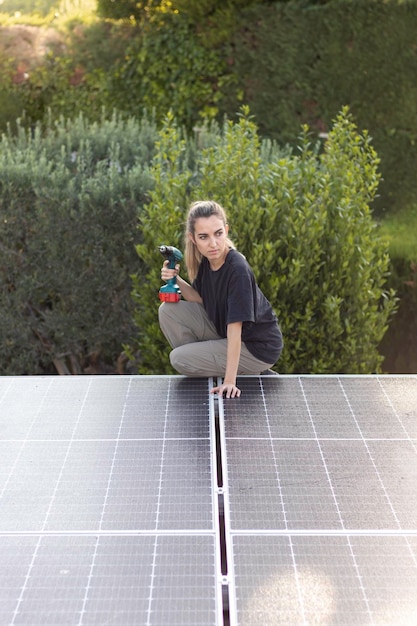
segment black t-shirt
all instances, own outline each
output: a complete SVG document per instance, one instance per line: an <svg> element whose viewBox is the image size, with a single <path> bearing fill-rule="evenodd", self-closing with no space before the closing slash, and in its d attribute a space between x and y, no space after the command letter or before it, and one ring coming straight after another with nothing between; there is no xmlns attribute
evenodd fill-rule
<svg viewBox="0 0 417 626"><path fill-rule="evenodd" d="M270 304L256 283L252 270L244 257L237 250L229 250L224 263L217 272L210 269L209 261L205 258L201 262L198 273L193 285L202 298L204 307L210 320L213 322L220 337L227 338L227 325L234 322L243 322L242 329L242 340L250 352L257 358L266 363L273 363L278 359L283 345L282 336L276 316Z"/></svg>

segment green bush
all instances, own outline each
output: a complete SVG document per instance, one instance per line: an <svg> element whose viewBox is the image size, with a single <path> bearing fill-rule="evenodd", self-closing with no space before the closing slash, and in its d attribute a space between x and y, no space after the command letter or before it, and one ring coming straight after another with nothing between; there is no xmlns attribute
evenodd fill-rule
<svg viewBox="0 0 417 626"><path fill-rule="evenodd" d="M3 136L0 145L0 279L2 286L0 294L0 340L1 346L0 373L4 375L38 374L48 372L84 372L94 359L113 365L123 345L133 333L130 274L139 264L135 251L137 215L153 182L147 170L155 144L156 130L152 122L123 121L116 116L91 125L81 115L77 119L51 123L44 135L39 124L32 133L19 126L17 136Z"/></svg>
<svg viewBox="0 0 417 626"><path fill-rule="evenodd" d="M227 69L227 63L221 50L210 45L186 15L163 9L145 15L140 22L115 22L96 21L86 24L74 20L62 35L65 45L62 51L47 54L29 73L27 80L11 86L11 95L19 99L29 125L43 120L48 110L56 117L75 117L80 111L91 120L98 120L102 109L115 110L139 118L147 111L153 110L157 119L161 120L169 110L173 110L179 122L190 130L203 119L212 119L221 112L224 89L234 78ZM9 80L14 68L7 67L0 61L0 74Z"/></svg>
<svg viewBox="0 0 417 626"><path fill-rule="evenodd" d="M115 20L128 18L132 16L136 18L140 17L142 13L141 5L146 4L143 2L139 3L135 0L119 0L116 2L113 0L97 0L97 10L100 15L106 18L115 19Z"/></svg>
<svg viewBox="0 0 417 626"><path fill-rule="evenodd" d="M262 289L274 306L281 323L286 343L278 368L280 372L334 373L341 372L369 373L379 371L382 359L377 350L397 301L393 293L385 291L389 262L386 243L380 238L370 210L379 183L378 160L367 133L359 134L345 109L337 118L322 153L310 144L307 127L302 132L298 154L281 153L273 144L260 141L256 126L245 113L237 123L227 122L217 138L199 152L195 169L188 166L187 144L172 119L168 119L160 134L152 171L156 184L140 217L143 242L136 247L144 270L134 277L136 313L143 373L161 373L170 371L168 361L169 349L158 328L157 315L161 260L157 248L162 243L182 247L182 232L188 203L194 199L213 198L220 202L228 212L231 237L252 266Z"/></svg>
<svg viewBox="0 0 417 626"><path fill-rule="evenodd" d="M14 65L11 59L7 58L6 54L0 51L0 82L1 86L0 93L0 133L6 130L8 126L15 130L15 126L16 118L22 115L24 104L17 89L12 79L14 72Z"/></svg>
<svg viewBox="0 0 417 626"><path fill-rule="evenodd" d="M176 12L186 13L197 21L211 16L218 11L224 10L228 11L233 10L237 10L255 3L261 3L265 0L144 0L140 3L135 0L119 0L117 3L112 0L97 0L97 7L98 13L104 17L114 19L125 19L131 17L139 20L143 15L164 10L172 10Z"/></svg>
<svg viewBox="0 0 417 626"><path fill-rule="evenodd" d="M16 117L23 115L23 104L15 90L11 89L2 89L0 93L0 132L4 131L9 127L15 129Z"/></svg>
<svg viewBox="0 0 417 626"><path fill-rule="evenodd" d="M54 8L59 4L59 0L3 0L0 6L1 11L5 13L9 13L13 14L18 11L27 14L35 13L40 15L45 16Z"/></svg>
<svg viewBox="0 0 417 626"><path fill-rule="evenodd" d="M230 79L230 75L225 68L225 60L219 50L206 45L205 39L186 15L169 11L156 13L140 24L125 51L124 57L109 78L108 93L112 106L133 115L145 110L153 110L160 121L172 109L178 122L191 130L196 122L215 117L222 108L223 89Z"/></svg>
<svg viewBox="0 0 417 626"><path fill-rule="evenodd" d="M413 201L416 195L415 163L417 155L416 133L417 107L416 87L417 57L416 52L417 2L397 0L331 0L315 7L311 2L277 2L251 7L242 11L236 21L229 48L230 66L238 82L229 97L226 112L231 117L238 108L236 93L240 93L243 102L248 104L256 117L262 135L293 144L301 123L307 123L316 134L328 131L336 114L347 104L360 127L368 129L380 158L382 179L374 207L378 212L395 211Z"/></svg>
<svg viewBox="0 0 417 626"><path fill-rule="evenodd" d="M81 68L75 66L69 57L48 54L42 63L32 69L27 80L15 86L14 91L20 101L24 114L24 120L27 126L33 125L39 122L44 123L47 116L53 113L54 119L76 117L80 111L91 120L96 120L100 119L106 100L101 91L102 85L100 73L88 74Z"/></svg>
<svg viewBox="0 0 417 626"><path fill-rule="evenodd" d="M75 116L80 110L91 119L99 119L102 106L137 116L153 107L159 120L171 109L179 123L190 129L203 118L232 119L242 102L248 104L258 120L260 135L293 144L304 122L317 134L328 132L336 113L348 104L360 127L368 129L381 160L382 179L374 206L379 212L396 211L414 200L416 193L415 163L417 155L416 135L417 103L415 79L417 64L415 35L417 26L417 2L398 0L375 1L363 0L270 1L244 0L146 0L142 2L101 0L99 10L117 21L75 17L62 27L63 52L44 58L38 68L31 70L29 79L8 89L7 97L1 95L0 126L23 107L30 123L41 120L48 108L56 115ZM0 59L0 83L7 72Z"/></svg>

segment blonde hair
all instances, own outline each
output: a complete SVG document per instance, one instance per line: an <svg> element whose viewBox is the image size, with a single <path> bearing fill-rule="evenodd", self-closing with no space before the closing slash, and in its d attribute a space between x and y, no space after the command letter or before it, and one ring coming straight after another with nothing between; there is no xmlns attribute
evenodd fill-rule
<svg viewBox="0 0 417 626"><path fill-rule="evenodd" d="M196 220L200 218L208 218L214 215L222 220L225 227L227 223L226 213L223 208L213 200L196 201L190 206L187 219L186 225L184 246L185 252L184 256L189 278L192 283L195 279L203 257L198 251L196 246L190 237L190 233L194 238ZM230 249L236 249L231 240L227 237L226 244Z"/></svg>

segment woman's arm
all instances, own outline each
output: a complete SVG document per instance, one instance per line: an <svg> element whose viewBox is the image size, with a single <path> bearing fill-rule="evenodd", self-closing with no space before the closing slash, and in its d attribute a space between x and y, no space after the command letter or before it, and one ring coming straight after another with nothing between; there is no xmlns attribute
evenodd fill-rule
<svg viewBox="0 0 417 626"><path fill-rule="evenodd" d="M235 322L227 325L227 354L226 369L223 384L212 389L210 393L216 393L222 396L225 391L226 393L226 398L230 398L239 397L241 393L240 389L236 385L236 380L240 357L241 349L241 344L242 322Z"/></svg>
<svg viewBox="0 0 417 626"><path fill-rule="evenodd" d="M198 292L188 283L183 279L177 276L177 283L185 300L189 301L194 302L202 303L202 299Z"/></svg>

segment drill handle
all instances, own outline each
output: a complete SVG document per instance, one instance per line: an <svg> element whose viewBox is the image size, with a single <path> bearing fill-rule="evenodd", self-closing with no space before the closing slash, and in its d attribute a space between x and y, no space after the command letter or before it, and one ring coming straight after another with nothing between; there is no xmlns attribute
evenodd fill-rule
<svg viewBox="0 0 417 626"><path fill-rule="evenodd" d="M176 260L175 257L171 256L167 258L168 262L168 263L167 267L170 269L175 269L176 264Z"/></svg>

